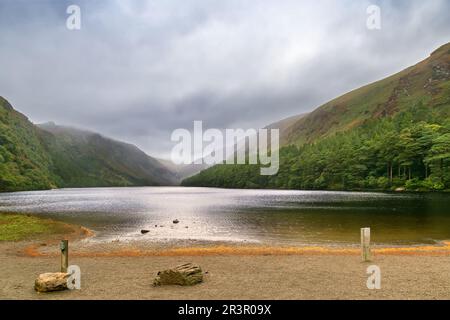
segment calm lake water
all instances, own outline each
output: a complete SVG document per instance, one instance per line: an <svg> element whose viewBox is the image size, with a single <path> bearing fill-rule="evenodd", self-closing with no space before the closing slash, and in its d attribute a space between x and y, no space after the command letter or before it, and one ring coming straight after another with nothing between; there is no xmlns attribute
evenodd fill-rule
<svg viewBox="0 0 450 320"><path fill-rule="evenodd" d="M375 193L254 190L232 190L205 188L161 187L144 187L140 188L104 188L68 189L0 194L0 211L26 212L85 226L96 231L96 240L103 241L134 239L148 241L179 241L190 240L251 242L273 244L299 245L304 244L359 244L359 228L368 226L372 227L372 240L377 244L410 244L433 243L440 240L450 239L450 194L395 194ZM146 236L140 233L141 228L151 230ZM180 220L179 224L172 224L174 219Z"/></svg>

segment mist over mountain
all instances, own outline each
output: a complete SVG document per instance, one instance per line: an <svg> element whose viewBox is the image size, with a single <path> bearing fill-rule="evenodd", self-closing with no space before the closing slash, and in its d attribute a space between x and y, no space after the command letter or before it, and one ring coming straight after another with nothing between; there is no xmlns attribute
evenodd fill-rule
<svg viewBox="0 0 450 320"><path fill-rule="evenodd" d="M450 44L446 44L433 52L427 59L394 75L350 92L329 102L309 113L297 115L274 123L265 128L279 128L281 141L280 158L280 170L276 176L259 176L259 166L243 165L217 165L206 170L206 166L192 165L175 166L169 161L152 158L134 145L108 138L97 133L59 125L51 122L39 125L32 124L26 116L16 111L6 99L0 97L0 191L10 191L44 189L63 187L148 186L157 185L175 185L185 177L182 185L251 188L342 189L394 189L398 188L443 190L450 186L449 164L450 150Z"/></svg>
<svg viewBox="0 0 450 320"><path fill-rule="evenodd" d="M157 160L162 164L174 174L175 174L178 183L179 183L184 179L192 176L206 169L211 166L204 163L200 164L190 163L192 164L174 164L171 160L159 159Z"/></svg>
<svg viewBox="0 0 450 320"><path fill-rule="evenodd" d="M160 185L173 185L177 183L177 176L157 160L149 156L134 145L110 139L99 134L70 127L58 126L52 123L37 125L48 134L43 134L45 146L52 158L55 174L62 178L64 187L109 186L137 186Z"/></svg>
<svg viewBox="0 0 450 320"><path fill-rule="evenodd" d="M450 187L450 172L448 168L450 160L450 42L433 52L427 59L394 75L350 92L327 103L307 115L290 118L268 127L280 127L281 142L284 147L280 149L280 170L275 176L259 176L259 166L251 165L217 165L183 181L183 185L192 186L202 186L252 188L325 189L341 190L356 189L381 189L442 190Z"/></svg>
<svg viewBox="0 0 450 320"><path fill-rule="evenodd" d="M27 117L13 109L7 100L0 96L0 191L11 191L45 189L61 187L88 187L173 185L179 183L180 177L154 158L150 157L134 145L114 140L93 132L57 125L51 122L39 125L35 125L29 121Z"/></svg>

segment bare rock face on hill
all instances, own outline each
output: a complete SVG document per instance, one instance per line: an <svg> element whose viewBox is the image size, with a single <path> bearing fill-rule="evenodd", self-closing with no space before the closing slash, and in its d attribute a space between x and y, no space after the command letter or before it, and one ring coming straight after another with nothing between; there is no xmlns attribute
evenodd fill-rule
<svg viewBox="0 0 450 320"><path fill-rule="evenodd" d="M182 181L182 186L260 189L343 190L393 190L400 188L407 190L439 191L450 189L450 98L450 42L436 50L426 59L396 74L347 93L321 106L308 114L289 118L266 127L280 129L280 158L278 175L260 176L260 165L228 165L218 164Z"/></svg>

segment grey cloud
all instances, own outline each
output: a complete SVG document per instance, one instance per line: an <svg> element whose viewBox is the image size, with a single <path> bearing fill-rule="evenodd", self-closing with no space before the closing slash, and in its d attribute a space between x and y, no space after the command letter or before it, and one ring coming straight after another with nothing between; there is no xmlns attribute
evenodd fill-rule
<svg viewBox="0 0 450 320"><path fill-rule="evenodd" d="M0 89L0 94L10 100L13 105L36 122L53 121L92 130L136 144L152 155L167 156L171 150L170 133L177 128L192 128L192 120L203 120L206 127L261 127L291 115L304 113L343 93L396 72L424 58L434 49L450 40L449 2L445 0L349 1L240 0L216 1L201 0L69 1L16 1L2 0L0 4ZM82 8L82 31L65 30L66 7L74 2ZM382 30L369 32L366 27L366 7L372 3L380 4L382 11Z"/></svg>

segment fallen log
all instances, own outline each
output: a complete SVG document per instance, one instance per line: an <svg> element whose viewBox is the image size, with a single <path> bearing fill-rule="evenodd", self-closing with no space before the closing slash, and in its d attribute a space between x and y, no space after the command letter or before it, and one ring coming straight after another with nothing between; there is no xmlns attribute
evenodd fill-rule
<svg viewBox="0 0 450 320"><path fill-rule="evenodd" d="M163 270L158 272L156 277L154 281L154 286L167 285L173 285L190 286L199 283L203 282L203 275L202 271L200 267L191 263L180 265L172 269Z"/></svg>
<svg viewBox="0 0 450 320"><path fill-rule="evenodd" d="M35 290L38 292L47 292L60 291L68 289L67 284L67 279L71 276L67 273L45 273L39 275L35 282Z"/></svg>

